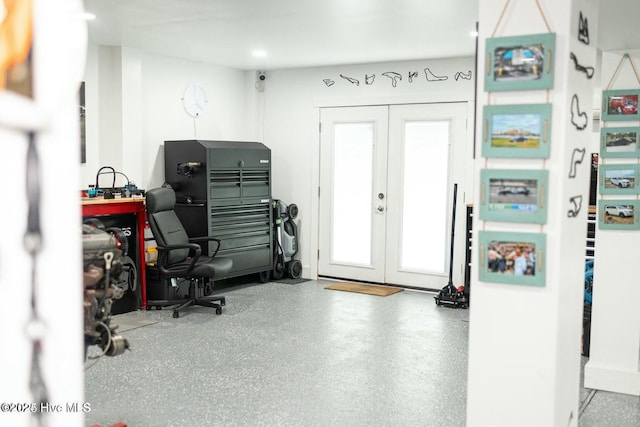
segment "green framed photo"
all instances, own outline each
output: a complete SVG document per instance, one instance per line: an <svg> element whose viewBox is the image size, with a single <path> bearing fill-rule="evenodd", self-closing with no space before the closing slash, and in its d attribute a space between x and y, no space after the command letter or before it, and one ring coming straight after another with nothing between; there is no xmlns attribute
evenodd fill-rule
<svg viewBox="0 0 640 427"><path fill-rule="evenodd" d="M640 200L604 200L602 199L598 201L598 223L600 229L636 230L640 230L640 221L639 212Z"/></svg>
<svg viewBox="0 0 640 427"><path fill-rule="evenodd" d="M527 233L479 231L479 251L478 255L479 277L480 281L543 287L545 286L546 264L545 260L546 248L546 235L541 233Z"/></svg>
<svg viewBox="0 0 640 427"><path fill-rule="evenodd" d="M491 38L486 40L486 51L485 92L553 89L554 83L554 69L555 33L545 33L532 35Z"/></svg>
<svg viewBox="0 0 640 427"><path fill-rule="evenodd" d="M618 164L614 165L600 165L598 170L599 178L599 190L600 194L638 194L638 179L639 165L635 164Z"/></svg>
<svg viewBox="0 0 640 427"><path fill-rule="evenodd" d="M638 111L638 104L640 97L640 89L622 89L618 90L603 90L602 101L601 120L606 121L634 121L640 119L640 115Z"/></svg>
<svg viewBox="0 0 640 427"><path fill-rule="evenodd" d="M640 151L638 148L638 136L640 132L640 127L606 127L601 128L600 155L604 158L633 158L640 157Z"/></svg>
<svg viewBox="0 0 640 427"><path fill-rule="evenodd" d="M547 219L548 170L512 170L482 169L481 174L481 184L479 217L483 220L545 224Z"/></svg>
<svg viewBox="0 0 640 427"><path fill-rule="evenodd" d="M525 104L521 105L484 105L483 114L482 156L487 157L520 158L549 158L550 152L551 117L552 104Z"/></svg>

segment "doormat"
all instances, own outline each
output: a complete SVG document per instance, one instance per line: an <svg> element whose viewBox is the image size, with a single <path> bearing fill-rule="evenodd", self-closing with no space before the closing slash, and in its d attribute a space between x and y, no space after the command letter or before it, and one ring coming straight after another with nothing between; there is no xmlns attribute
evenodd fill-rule
<svg viewBox="0 0 640 427"><path fill-rule="evenodd" d="M325 289L351 292L360 293L379 296L386 296L394 294L403 291L403 288L398 288L385 286L371 285L362 284L349 282L341 282L325 287Z"/></svg>

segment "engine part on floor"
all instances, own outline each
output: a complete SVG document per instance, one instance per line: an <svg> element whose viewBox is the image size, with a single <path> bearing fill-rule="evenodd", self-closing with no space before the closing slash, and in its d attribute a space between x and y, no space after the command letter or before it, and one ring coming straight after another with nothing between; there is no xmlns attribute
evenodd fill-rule
<svg viewBox="0 0 640 427"><path fill-rule="evenodd" d="M279 199L273 199L272 205L274 224L274 241L273 268L271 274L273 280L278 280L283 278L285 274L294 279L299 279L302 274L302 265L300 261L293 258L298 253L297 234L297 226L294 221L298 214L298 207L294 204L287 205Z"/></svg>
<svg viewBox="0 0 640 427"><path fill-rule="evenodd" d="M439 291L438 295L434 297L437 305L444 305L451 306L455 308L467 308L467 299L464 293L464 287L460 285L457 289L454 285L448 285Z"/></svg>
<svg viewBox="0 0 640 427"><path fill-rule="evenodd" d="M467 299L464 293L464 286L460 286L456 288L453 284L453 260L454 254L455 232L456 207L457 205L457 183L455 183L453 191L453 196L451 238L450 248L449 271L448 284L439 291L439 292L434 298L438 306L445 305L455 308L467 308Z"/></svg>
<svg viewBox="0 0 640 427"><path fill-rule="evenodd" d="M91 345L98 345L102 350L102 354L93 358L99 357L103 355L112 356L120 355L130 347L127 340L115 331L118 326L111 323L111 311L112 301L121 298L124 294L124 290L117 285L124 270L123 252L120 248L120 240L112 233L90 225L84 224L82 228L83 236L83 265L85 354Z"/></svg>

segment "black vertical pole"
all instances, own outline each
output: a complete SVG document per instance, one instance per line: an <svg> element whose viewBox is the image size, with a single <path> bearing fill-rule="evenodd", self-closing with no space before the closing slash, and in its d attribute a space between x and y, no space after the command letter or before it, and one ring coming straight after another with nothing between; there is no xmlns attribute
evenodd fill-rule
<svg viewBox="0 0 640 427"><path fill-rule="evenodd" d="M455 228L456 211L457 199L457 183L454 183L453 196L453 207L451 229L450 256L449 275L448 287L454 286L452 281L453 269L454 246Z"/></svg>

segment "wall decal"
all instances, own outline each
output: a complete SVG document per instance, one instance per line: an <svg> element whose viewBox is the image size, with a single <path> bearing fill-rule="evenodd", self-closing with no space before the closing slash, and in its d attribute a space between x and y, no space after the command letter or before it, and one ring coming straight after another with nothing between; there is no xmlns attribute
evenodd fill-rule
<svg viewBox="0 0 640 427"><path fill-rule="evenodd" d="M340 77L344 79L357 86L359 86L360 82L360 81L354 78L349 77L342 74L340 74Z"/></svg>
<svg viewBox="0 0 640 427"><path fill-rule="evenodd" d="M583 16L582 12L580 12L579 17L579 21L578 40L583 43L587 45L590 45L589 34L588 21L586 17Z"/></svg>
<svg viewBox="0 0 640 427"><path fill-rule="evenodd" d="M428 68L425 68L424 71L428 82L429 81L444 81L448 79L448 76L438 76L434 75L432 71Z"/></svg>
<svg viewBox="0 0 640 427"><path fill-rule="evenodd" d="M570 167L569 178L572 179L576 177L577 173L577 165L582 163L584 159L586 151L586 148L578 149L576 147L573 151L571 161Z"/></svg>
<svg viewBox="0 0 640 427"><path fill-rule="evenodd" d="M567 212L567 216L570 218L574 218L578 215L581 210L582 204L582 199L583 199L581 195L576 195L578 196L574 196L569 199L569 203L573 205Z"/></svg>
<svg viewBox="0 0 640 427"><path fill-rule="evenodd" d="M466 74L462 72L457 72L454 76L455 80L457 81L461 78L465 80L471 80L472 72L473 71L469 70L468 74Z"/></svg>
<svg viewBox="0 0 640 427"><path fill-rule="evenodd" d="M440 81L445 81L449 79L449 75L437 75L427 67L424 70L427 81L431 82ZM397 87L398 82L403 80L403 75L400 73L392 71L380 73L391 80L392 87ZM456 81L463 80L471 80L473 75L472 69L467 72L458 71L453 76ZM339 77L354 85L359 86L362 80L343 74L339 74ZM419 71L407 70L408 83L412 83L419 78ZM373 85L376 78L376 73L370 75L365 73L364 85ZM336 82L330 78L326 78L322 82L328 87L332 87Z"/></svg>
<svg viewBox="0 0 640 427"><path fill-rule="evenodd" d="M593 76L595 71L594 67L586 67L580 64L579 63L575 54L574 53L570 53L570 59L574 62L576 71L577 70L585 73L588 79L591 79Z"/></svg>
<svg viewBox="0 0 640 427"><path fill-rule="evenodd" d="M399 73L395 72L385 72L381 75L388 77L392 80L392 87L396 87L398 80L402 80L402 76Z"/></svg>
<svg viewBox="0 0 640 427"><path fill-rule="evenodd" d="M587 114L580 111L578 95L574 94L572 98L571 109L571 122L577 130L581 131L585 129L587 125L588 121Z"/></svg>

